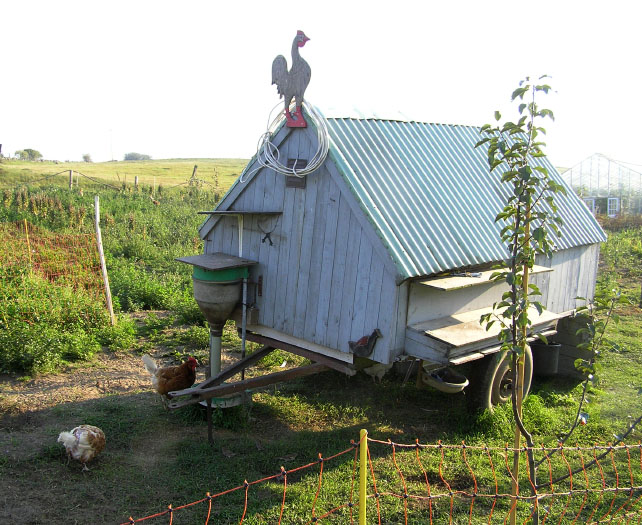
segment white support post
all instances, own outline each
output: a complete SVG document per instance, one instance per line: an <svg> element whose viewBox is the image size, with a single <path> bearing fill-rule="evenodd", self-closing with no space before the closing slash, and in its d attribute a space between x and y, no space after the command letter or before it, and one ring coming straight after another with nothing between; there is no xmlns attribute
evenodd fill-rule
<svg viewBox="0 0 642 525"><path fill-rule="evenodd" d="M103 248L100 226L99 197L97 194L95 197L95 226L97 243L101 268L105 289L107 304L108 309L112 326L116 324L116 320L114 315L111 295L108 278Z"/></svg>

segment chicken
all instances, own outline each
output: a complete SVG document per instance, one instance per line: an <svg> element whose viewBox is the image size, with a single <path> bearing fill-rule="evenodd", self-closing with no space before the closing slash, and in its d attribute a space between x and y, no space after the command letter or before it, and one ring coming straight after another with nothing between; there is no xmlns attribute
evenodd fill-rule
<svg viewBox="0 0 642 525"><path fill-rule="evenodd" d="M361 357L366 357L372 354L373 349L377 339L383 336L382 335L379 329L375 329L371 335L363 337L356 342L350 341L348 343L350 351L356 356Z"/></svg>
<svg viewBox="0 0 642 525"><path fill-rule="evenodd" d="M309 39L303 32L299 30L292 44L292 66L290 70L287 69L287 61L284 56L278 55L274 60L272 66L272 84L276 84L279 95L284 98L285 111L288 127L297 127L306 128L307 124L303 116L301 109L303 101L304 93L309 83L311 76L311 71L310 67L304 59L299 55L299 48L303 47ZM295 110L293 114L290 113L290 104L293 98L295 99Z"/></svg>
<svg viewBox="0 0 642 525"><path fill-rule="evenodd" d="M154 360L148 355L143 355L142 359L145 367L151 376L152 384L153 388L161 395L164 403L166 402L166 394L171 391L176 391L188 388L194 384L196 378L196 374L195 370L198 364L197 360L193 357L189 357L186 362L176 366L158 367Z"/></svg>
<svg viewBox="0 0 642 525"><path fill-rule="evenodd" d="M363 369L363 372L372 377L374 383L375 381L377 378L380 384L381 383L382 377L392 368L393 364L391 363L387 364L377 363L369 367Z"/></svg>
<svg viewBox="0 0 642 525"><path fill-rule="evenodd" d="M106 441L104 433L100 428L90 425L81 425L68 432L61 432L57 440L58 442L63 444L70 459L79 460L83 465L83 471L89 470L86 464L94 458L104 449Z"/></svg>

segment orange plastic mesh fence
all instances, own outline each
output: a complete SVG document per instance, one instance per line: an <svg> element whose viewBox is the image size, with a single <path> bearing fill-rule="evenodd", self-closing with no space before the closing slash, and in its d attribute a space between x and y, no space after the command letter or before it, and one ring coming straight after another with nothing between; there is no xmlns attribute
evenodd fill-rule
<svg viewBox="0 0 642 525"><path fill-rule="evenodd" d="M630 445L581 447L521 448L456 445L411 443L403 444L368 438L368 461L367 500L374 500L375 505L367 504L367 523L446 523L451 524L508 523L511 511L515 510L518 524L532 523L536 515L539 523L576 524L611 522L622 523L642 523L642 444ZM279 482L283 484L278 523L288 523L286 503L289 476L296 472L317 471L316 490L311 500L306 523L332 522L355 523L358 492L357 468L359 443L352 441L349 448L325 459L320 453L317 460L288 471L282 467L276 474L213 494L209 492L202 499L137 519L130 517L123 525L162 517L172 523L174 512L203 503L204 524L208 524L212 515L212 501L242 489L245 494L243 508L239 510L239 523L243 523L251 509L252 487L267 482ZM352 457L351 480L345 482L349 492L344 501L321 501L324 465ZM517 496L511 496L511 465L514 452L525 462L529 452L544 460L533 480L525 465L520 471ZM289 518L301 524L300 503L298 514ZM319 514L320 505L330 509Z"/></svg>
<svg viewBox="0 0 642 525"><path fill-rule="evenodd" d="M24 221L0 224L0 231L3 241L0 245L0 267L7 269L25 270L53 282L70 286L77 290L81 289L97 299L104 298L104 290L97 247L95 237L90 234L60 234L36 227Z"/></svg>

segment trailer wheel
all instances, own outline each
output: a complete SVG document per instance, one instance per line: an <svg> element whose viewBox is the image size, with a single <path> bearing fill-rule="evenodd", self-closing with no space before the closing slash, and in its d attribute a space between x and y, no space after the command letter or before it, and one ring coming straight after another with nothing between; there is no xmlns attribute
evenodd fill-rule
<svg viewBox="0 0 642 525"><path fill-rule="evenodd" d="M492 411L495 406L511 401L512 391L512 376L511 357L509 352L505 351L488 356L481 360L476 368L476 375L472 380L469 401L473 408L488 409ZM533 366L533 360L531 350L527 346L524 365L524 399L528 394L531 385Z"/></svg>

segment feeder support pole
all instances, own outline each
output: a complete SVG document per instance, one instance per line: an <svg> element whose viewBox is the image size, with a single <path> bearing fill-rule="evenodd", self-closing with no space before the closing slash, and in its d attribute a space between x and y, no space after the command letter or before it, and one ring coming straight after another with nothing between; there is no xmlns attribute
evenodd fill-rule
<svg viewBox="0 0 642 525"><path fill-rule="evenodd" d="M247 285L248 281L247 277L243 277L242 300L242 323L241 346L241 359L244 359L246 355L246 337L247 315ZM241 259L243 256L243 241L244 221L244 217L241 213L237 215L238 225L238 244L239 246L238 250L239 254L238 255ZM245 380L245 368L241 372L241 380Z"/></svg>

